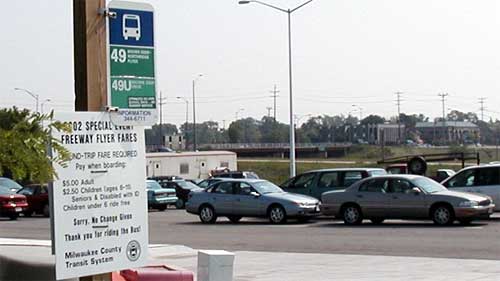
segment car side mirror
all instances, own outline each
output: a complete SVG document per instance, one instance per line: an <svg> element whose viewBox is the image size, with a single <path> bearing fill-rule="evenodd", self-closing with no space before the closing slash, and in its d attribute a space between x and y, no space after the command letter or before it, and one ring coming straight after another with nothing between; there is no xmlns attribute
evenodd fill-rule
<svg viewBox="0 0 500 281"><path fill-rule="evenodd" d="M411 193L415 195L419 195L421 192L421 191L418 187L414 187L411 189Z"/></svg>
<svg viewBox="0 0 500 281"><path fill-rule="evenodd" d="M256 198L260 197L260 194L257 192L254 191L249 194Z"/></svg>

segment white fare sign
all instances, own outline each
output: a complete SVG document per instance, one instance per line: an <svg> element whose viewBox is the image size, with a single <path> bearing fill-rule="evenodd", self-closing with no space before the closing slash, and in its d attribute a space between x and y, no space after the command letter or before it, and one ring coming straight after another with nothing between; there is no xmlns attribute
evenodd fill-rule
<svg viewBox="0 0 500 281"><path fill-rule="evenodd" d="M71 124L72 133L53 132L53 136L61 142L72 154L72 160L64 167L54 164L58 178L54 183L54 237L56 260L56 276L57 280L91 275L144 266L147 260L148 234L148 226L145 158L144 127L118 126L110 121L109 113L102 112L57 113L53 119Z"/></svg>

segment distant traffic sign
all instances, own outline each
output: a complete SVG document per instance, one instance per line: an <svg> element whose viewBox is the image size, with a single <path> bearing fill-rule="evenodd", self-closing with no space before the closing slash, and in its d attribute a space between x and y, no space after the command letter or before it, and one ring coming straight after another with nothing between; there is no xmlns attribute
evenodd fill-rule
<svg viewBox="0 0 500 281"><path fill-rule="evenodd" d="M118 108L118 112L111 114L113 122L120 124L143 125L151 125L156 123L157 116L156 101L155 59L154 36L154 14L152 5L143 3L120 1L111 1L108 6L108 43L108 65L109 69L108 90L108 102L111 107Z"/></svg>

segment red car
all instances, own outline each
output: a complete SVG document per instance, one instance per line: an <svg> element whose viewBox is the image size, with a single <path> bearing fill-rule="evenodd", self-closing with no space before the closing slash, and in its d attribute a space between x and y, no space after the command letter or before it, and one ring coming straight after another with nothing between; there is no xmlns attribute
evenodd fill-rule
<svg viewBox="0 0 500 281"><path fill-rule="evenodd" d="M49 200L47 185L34 184L26 186L17 192L18 194L26 196L28 203L29 207L23 212L25 216L29 217L33 214L41 214L46 217L50 217Z"/></svg>
<svg viewBox="0 0 500 281"><path fill-rule="evenodd" d="M20 213L24 212L28 207L27 198L23 195L17 194L13 192L8 188L0 185L0 216L4 216L8 217L12 220L16 220Z"/></svg>

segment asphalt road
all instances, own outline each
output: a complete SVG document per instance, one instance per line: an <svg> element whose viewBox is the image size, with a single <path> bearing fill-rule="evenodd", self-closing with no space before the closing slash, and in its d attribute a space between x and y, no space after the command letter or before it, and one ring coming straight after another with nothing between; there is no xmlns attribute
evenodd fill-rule
<svg viewBox="0 0 500 281"><path fill-rule="evenodd" d="M220 218L215 225L202 225L197 216L191 215L182 210L170 209L164 212L149 212L150 236L150 243L179 244L198 249L223 249L231 251L261 251L376 255L488 259L500 260L500 214L496 214L492 220L474 222L469 226L456 225L447 227L436 227L429 221L388 221L381 225L372 225L368 221L360 226L345 226L342 222L327 218L319 218L303 225L292 221L283 225L270 225L266 219L244 219L238 224L233 224L224 218ZM21 218L17 221L0 218L0 238L50 239L49 220L41 217Z"/></svg>

